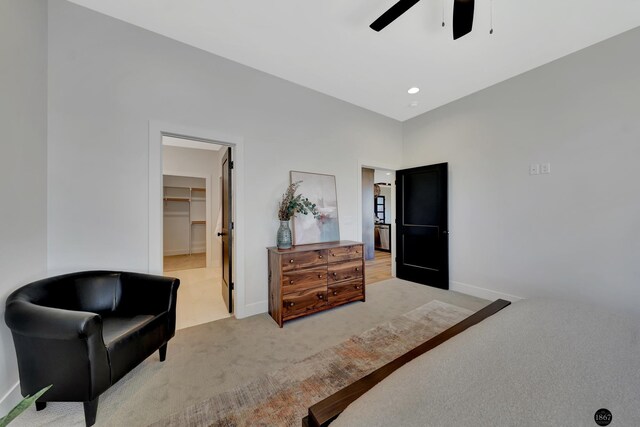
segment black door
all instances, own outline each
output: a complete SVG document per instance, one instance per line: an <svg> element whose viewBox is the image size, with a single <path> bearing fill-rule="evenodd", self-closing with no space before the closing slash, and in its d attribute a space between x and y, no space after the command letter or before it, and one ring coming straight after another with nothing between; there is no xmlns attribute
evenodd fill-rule
<svg viewBox="0 0 640 427"><path fill-rule="evenodd" d="M449 289L448 257L447 163L396 171L397 195L397 242L396 273L399 278L444 289Z"/></svg>
<svg viewBox="0 0 640 427"><path fill-rule="evenodd" d="M227 148L222 160L222 229L220 234L222 238L222 276L223 280L222 287L222 295L230 313L234 312L233 311L232 292L233 288L232 275L232 246L233 242L232 199L231 187L232 183L232 165L231 148Z"/></svg>

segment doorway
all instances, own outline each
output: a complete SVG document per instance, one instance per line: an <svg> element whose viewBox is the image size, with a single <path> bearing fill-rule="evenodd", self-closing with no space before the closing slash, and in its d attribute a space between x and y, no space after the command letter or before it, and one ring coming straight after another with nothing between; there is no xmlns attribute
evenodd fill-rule
<svg viewBox="0 0 640 427"><path fill-rule="evenodd" d="M163 249L163 275L180 278L181 284L178 292L176 322L177 330L229 317L233 307L229 287L231 267L229 229L222 224L230 222L231 216L230 203L231 196L229 163L230 147L218 143L199 141L162 135L163 183L162 191L163 217L162 237ZM225 291L229 297L224 299Z"/></svg>
<svg viewBox="0 0 640 427"><path fill-rule="evenodd" d="M393 277L392 256L392 240L394 216L393 205L395 195L394 186L394 171L386 169L362 167L362 239L365 247L366 279L367 284L379 282Z"/></svg>

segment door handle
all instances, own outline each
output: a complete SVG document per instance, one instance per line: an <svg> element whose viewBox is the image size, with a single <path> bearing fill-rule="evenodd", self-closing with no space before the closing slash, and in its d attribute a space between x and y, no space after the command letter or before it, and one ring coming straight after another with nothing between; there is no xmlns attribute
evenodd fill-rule
<svg viewBox="0 0 640 427"><path fill-rule="evenodd" d="M443 233L443 234L448 235L449 233L449 231L448 230L444 230Z"/></svg>
<svg viewBox="0 0 640 427"><path fill-rule="evenodd" d="M218 231L217 236L221 236L225 235L225 233L219 232Z"/></svg>

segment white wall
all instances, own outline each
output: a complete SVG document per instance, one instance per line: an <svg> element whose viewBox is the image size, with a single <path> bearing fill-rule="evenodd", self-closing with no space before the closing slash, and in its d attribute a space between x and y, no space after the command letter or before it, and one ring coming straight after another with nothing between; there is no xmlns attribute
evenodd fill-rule
<svg viewBox="0 0 640 427"><path fill-rule="evenodd" d="M449 204L451 278L453 288L474 291L469 285L522 297L541 296L584 300L640 314L640 180L637 173L640 156L640 56L636 54L640 41L639 28L403 123L405 167L449 161ZM551 162L552 174L529 176L529 163Z"/></svg>
<svg viewBox="0 0 640 427"><path fill-rule="evenodd" d="M49 151L49 266L55 272L97 267L145 271L148 267L148 130L150 120L216 130L244 138L245 166L243 172L245 181L246 245L243 256L247 262L245 278L247 312L265 311L267 306L267 260L265 247L274 245L278 223L276 215L277 202L288 182L290 169L333 174L337 177L341 238L358 240L357 218L359 159L368 159L384 164L401 164L402 125L398 122L116 20L59 0L50 0L49 5Z"/></svg>
<svg viewBox="0 0 640 427"><path fill-rule="evenodd" d="M210 190L206 196L209 203L206 213L207 231L201 236L200 226L195 226L194 231L198 241L202 236L202 244L208 235L209 256L208 265L219 265L221 261L221 250L218 244L214 244L213 232L219 211L220 201L220 190L218 182L221 171L218 151L168 146L162 146L163 170L165 174L179 174L185 176L205 178L209 182ZM192 212L197 206L191 205Z"/></svg>
<svg viewBox="0 0 640 427"><path fill-rule="evenodd" d="M47 5L45 1L23 0L1 0L0 6L0 238L0 319L4 319L4 302L11 291L46 274L46 254L47 218L46 193L47 155L46 140L47 118L47 61ZM17 367L12 337L4 321L0 321L0 414L4 415L18 399L19 395Z"/></svg>
<svg viewBox="0 0 640 427"><path fill-rule="evenodd" d="M391 195L392 193L391 186L381 186L380 189L380 195L385 197L385 208L384 206L385 214L385 223L391 224L391 204L392 200Z"/></svg>

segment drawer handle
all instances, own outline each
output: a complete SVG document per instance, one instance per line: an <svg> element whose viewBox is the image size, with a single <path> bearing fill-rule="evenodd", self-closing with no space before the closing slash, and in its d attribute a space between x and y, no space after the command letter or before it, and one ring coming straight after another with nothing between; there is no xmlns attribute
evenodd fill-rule
<svg viewBox="0 0 640 427"><path fill-rule="evenodd" d="M289 263L293 263L295 261L292 259L290 259Z"/></svg>
<svg viewBox="0 0 640 427"><path fill-rule="evenodd" d="M323 259L323 256L321 255L319 255L319 259Z"/></svg>
<svg viewBox="0 0 640 427"><path fill-rule="evenodd" d="M293 307L295 305L294 302L289 302L288 305L289 307Z"/></svg>
<svg viewBox="0 0 640 427"><path fill-rule="evenodd" d="M331 253L333 254L331 255L335 257L337 255L335 253Z"/></svg>
<svg viewBox="0 0 640 427"><path fill-rule="evenodd" d="M356 266L355 271L359 271L359 267L357 267Z"/></svg>
<svg viewBox="0 0 640 427"><path fill-rule="evenodd" d="M361 289L361 286L357 285L355 287L356 291L357 290Z"/></svg>
<svg viewBox="0 0 640 427"><path fill-rule="evenodd" d="M290 280L289 283L292 284L295 282L292 280Z"/></svg>
<svg viewBox="0 0 640 427"><path fill-rule="evenodd" d="M333 276L337 276L337 272L333 272Z"/></svg>
<svg viewBox="0 0 640 427"><path fill-rule="evenodd" d="M338 294L338 292L334 290L333 293L334 296L337 296Z"/></svg>
<svg viewBox="0 0 640 427"><path fill-rule="evenodd" d="M322 278L322 274L318 274L318 278L322 279L320 278Z"/></svg>
<svg viewBox="0 0 640 427"><path fill-rule="evenodd" d="M324 294L319 294L318 297L321 301L322 300L324 299Z"/></svg>

